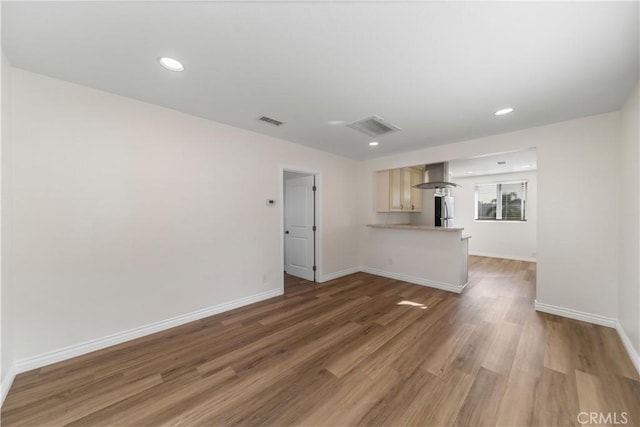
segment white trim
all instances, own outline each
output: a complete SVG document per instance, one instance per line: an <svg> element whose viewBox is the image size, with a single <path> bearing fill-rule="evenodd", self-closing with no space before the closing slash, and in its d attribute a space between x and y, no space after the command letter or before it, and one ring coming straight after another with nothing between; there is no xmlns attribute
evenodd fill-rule
<svg viewBox="0 0 640 427"><path fill-rule="evenodd" d="M236 308L278 296L283 294L283 289L278 288L203 309L121 332L51 351L38 355L15 361L15 373L18 374L102 349L151 334L178 326Z"/></svg>
<svg viewBox="0 0 640 427"><path fill-rule="evenodd" d="M615 318L612 318L562 307L541 303L536 300L534 305L536 311L547 313L590 323L612 328L615 328L617 322Z"/></svg>
<svg viewBox="0 0 640 427"><path fill-rule="evenodd" d="M362 271L362 267L353 267L347 269L323 275L320 278L319 283L322 283L339 278L356 273Z"/></svg>
<svg viewBox="0 0 640 427"><path fill-rule="evenodd" d="M361 267L361 271L371 274L407 282L420 285L439 289L456 293L462 293L463 289L466 287L467 283L463 285L456 285L434 281L422 278L377 269L368 267Z"/></svg>
<svg viewBox="0 0 640 427"><path fill-rule="evenodd" d="M476 256L495 258L514 260L521 261L533 262L537 262L537 259L535 257L517 256L501 254L490 253L480 252L469 252L469 255Z"/></svg>
<svg viewBox="0 0 640 427"><path fill-rule="evenodd" d="M630 340L619 321L616 321L615 329L618 333L625 348L637 372L640 374L640 358L636 350L633 346Z"/></svg>
<svg viewBox="0 0 640 427"><path fill-rule="evenodd" d="M4 378L1 383L0 398L0 407L2 406L9 391L14 381L17 374L16 365L12 364L4 376Z"/></svg>

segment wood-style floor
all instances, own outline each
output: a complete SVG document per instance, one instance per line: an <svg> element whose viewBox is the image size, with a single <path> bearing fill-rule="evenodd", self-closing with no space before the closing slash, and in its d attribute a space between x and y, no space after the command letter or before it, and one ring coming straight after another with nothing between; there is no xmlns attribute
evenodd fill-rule
<svg viewBox="0 0 640 427"><path fill-rule="evenodd" d="M470 257L470 286L460 295L361 273L318 285L287 276L285 295L18 376L2 409L2 425L50 426L263 425L312 425L529 426L578 425L579 412L597 412L628 425L640 426L640 381L614 330L533 311L535 264L487 258Z"/></svg>

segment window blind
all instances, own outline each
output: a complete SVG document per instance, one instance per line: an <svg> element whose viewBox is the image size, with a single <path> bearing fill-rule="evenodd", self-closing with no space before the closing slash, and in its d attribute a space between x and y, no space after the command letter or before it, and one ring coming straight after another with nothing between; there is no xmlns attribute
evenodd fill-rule
<svg viewBox="0 0 640 427"><path fill-rule="evenodd" d="M497 217L497 184L480 184L476 186L476 215L475 219L482 220L495 220Z"/></svg>
<svg viewBox="0 0 640 427"><path fill-rule="evenodd" d="M525 206L526 182L518 182L516 183L508 183L500 184L500 190L502 206L502 220L525 220Z"/></svg>
<svg viewBox="0 0 640 427"><path fill-rule="evenodd" d="M476 205L475 216L475 220L491 220L522 221L526 221L526 197L527 181L516 181L514 182L492 183L484 183L475 185L475 201Z"/></svg>

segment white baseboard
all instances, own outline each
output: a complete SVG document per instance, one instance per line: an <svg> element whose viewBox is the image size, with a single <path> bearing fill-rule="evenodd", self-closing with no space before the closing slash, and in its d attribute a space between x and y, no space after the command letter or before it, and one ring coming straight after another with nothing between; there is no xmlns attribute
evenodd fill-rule
<svg viewBox="0 0 640 427"><path fill-rule="evenodd" d="M637 351L632 344L631 341L620 323L617 320L616 323L615 328L618 333L629 356L637 372L640 374L640 358Z"/></svg>
<svg viewBox="0 0 640 427"><path fill-rule="evenodd" d="M196 311L128 330L48 352L15 361L15 370L17 374L99 350L128 341L188 323L223 312L284 294L283 289L279 288L260 293Z"/></svg>
<svg viewBox="0 0 640 427"><path fill-rule="evenodd" d="M375 275L403 281L411 283L430 287L457 293L461 293L466 286L466 282L463 286L449 284L411 276L368 267L358 266L325 275L320 278L320 283L322 283L359 272L363 272Z"/></svg>
<svg viewBox="0 0 640 427"><path fill-rule="evenodd" d="M420 285L434 288L457 293L461 293L466 286L466 282L464 285L456 285L439 282L398 273L386 271L368 267L361 267L361 271L371 274L407 282Z"/></svg>
<svg viewBox="0 0 640 427"><path fill-rule="evenodd" d="M321 276L319 280L319 283L323 283L332 280L352 274L362 271L360 267L354 267L328 274L326 274Z"/></svg>
<svg viewBox="0 0 640 427"><path fill-rule="evenodd" d="M476 256L495 258L507 259L512 260L532 262L537 262L537 259L535 257L517 256L501 254L490 253L480 252L469 252L469 255Z"/></svg>
<svg viewBox="0 0 640 427"><path fill-rule="evenodd" d="M536 300L535 303L535 309L538 311L556 315L573 319L599 325L612 328L615 328L617 323L616 319L599 315L566 308L547 304L541 303Z"/></svg>
<svg viewBox="0 0 640 427"><path fill-rule="evenodd" d="M1 382L0 399L0 408L4 402L7 395L12 385L17 374L15 364L12 364L9 368Z"/></svg>

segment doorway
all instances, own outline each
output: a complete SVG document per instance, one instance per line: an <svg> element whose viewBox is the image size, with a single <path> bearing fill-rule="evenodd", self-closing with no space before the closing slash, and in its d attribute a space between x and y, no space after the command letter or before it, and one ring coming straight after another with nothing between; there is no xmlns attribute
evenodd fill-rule
<svg viewBox="0 0 640 427"><path fill-rule="evenodd" d="M287 274L310 281L317 281L317 262L316 251L318 242L316 221L318 217L317 212L318 207L317 198L317 177L314 173L289 170L283 170L283 226L284 270Z"/></svg>

